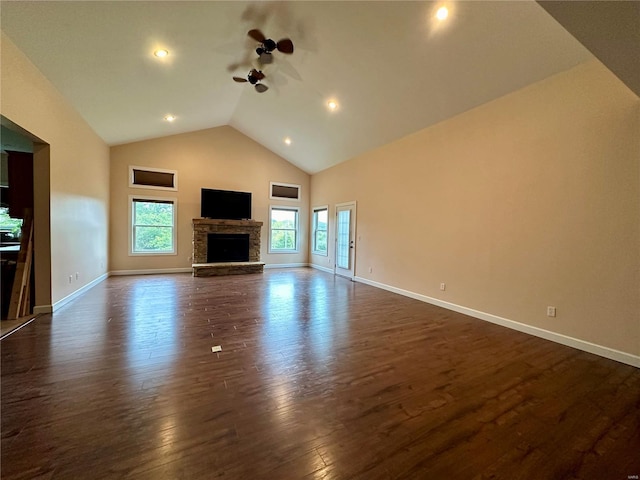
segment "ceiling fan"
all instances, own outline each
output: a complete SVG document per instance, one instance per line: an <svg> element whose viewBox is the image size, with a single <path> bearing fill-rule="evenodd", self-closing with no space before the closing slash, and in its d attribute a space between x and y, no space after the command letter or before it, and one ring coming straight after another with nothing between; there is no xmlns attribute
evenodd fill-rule
<svg viewBox="0 0 640 480"><path fill-rule="evenodd" d="M262 93L268 90L268 86L267 86L259 82L265 78L264 72L254 69L252 69L246 78L234 76L233 80L239 83L243 83L247 82L255 86L256 92Z"/></svg>
<svg viewBox="0 0 640 480"><path fill-rule="evenodd" d="M248 36L261 44L256 49L256 53L258 54L261 64L271 64L273 59L272 52L275 50L285 54L292 54L294 51L294 46L292 41L288 38L281 39L277 42L268 38L258 29L253 29L248 32Z"/></svg>

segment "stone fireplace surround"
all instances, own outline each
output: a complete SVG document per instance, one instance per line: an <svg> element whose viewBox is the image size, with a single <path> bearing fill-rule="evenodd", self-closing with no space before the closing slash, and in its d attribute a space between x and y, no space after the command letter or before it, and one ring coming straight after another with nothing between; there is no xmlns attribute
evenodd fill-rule
<svg viewBox="0 0 640 480"><path fill-rule="evenodd" d="M256 273L263 273L264 262L260 262L260 234L263 223L251 220L224 220L200 218L193 220L193 277ZM249 234L249 262L231 262L207 263L207 242L209 233L240 234Z"/></svg>

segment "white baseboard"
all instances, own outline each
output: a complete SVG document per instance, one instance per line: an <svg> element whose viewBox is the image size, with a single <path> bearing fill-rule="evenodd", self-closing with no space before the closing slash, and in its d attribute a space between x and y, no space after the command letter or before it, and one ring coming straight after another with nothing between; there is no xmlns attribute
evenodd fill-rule
<svg viewBox="0 0 640 480"><path fill-rule="evenodd" d="M34 308L34 313L53 313L60 308L76 298L89 290L101 282L108 278L109 274L105 273L77 290L58 301L53 304L49 312L42 312L38 310L42 308L42 306L38 306Z"/></svg>
<svg viewBox="0 0 640 480"><path fill-rule="evenodd" d="M316 269L329 273L334 274L334 270L331 268L325 267L315 264L312 263L308 265L311 266L309 267Z"/></svg>
<svg viewBox="0 0 640 480"><path fill-rule="evenodd" d="M294 268L307 267L310 265L307 263L289 263L287 264L265 264L264 267L265 269L286 268Z"/></svg>
<svg viewBox="0 0 640 480"><path fill-rule="evenodd" d="M158 269L127 270L119 270L111 271L110 275L114 276L133 275L171 274L174 273L192 273L192 267L180 267L182 268ZM264 269L287 268L309 267L309 263L289 263L285 264L265 264Z"/></svg>
<svg viewBox="0 0 640 480"><path fill-rule="evenodd" d="M437 306L464 314L525 333L568 346L629 365L640 368L640 356L620 351L568 336L518 322L491 314L455 304L431 297L356 276L355 281L379 288Z"/></svg>
<svg viewBox="0 0 640 480"><path fill-rule="evenodd" d="M133 275L150 275L157 274L180 273L192 273L193 270L192 267L182 267L178 268L158 269L127 270L121 270L111 271L110 275L114 276Z"/></svg>

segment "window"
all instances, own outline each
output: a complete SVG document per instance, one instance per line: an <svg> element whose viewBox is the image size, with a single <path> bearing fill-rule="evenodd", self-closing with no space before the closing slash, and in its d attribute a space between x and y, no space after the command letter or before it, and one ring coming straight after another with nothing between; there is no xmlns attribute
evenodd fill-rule
<svg viewBox="0 0 640 480"><path fill-rule="evenodd" d="M12 218L9 214L9 209L6 207L0 207L0 241L10 243L20 243L21 229L23 221L22 219Z"/></svg>
<svg viewBox="0 0 640 480"><path fill-rule="evenodd" d="M272 206L270 212L270 234L269 253L289 253L298 251L298 208L294 207L278 207Z"/></svg>
<svg viewBox="0 0 640 480"><path fill-rule="evenodd" d="M130 196L130 216L131 220L130 255L143 255L176 254L176 232L177 200L173 198L159 198Z"/></svg>
<svg viewBox="0 0 640 480"><path fill-rule="evenodd" d="M270 182L270 198L280 200L287 200L300 201L300 185L282 183Z"/></svg>
<svg viewBox="0 0 640 480"><path fill-rule="evenodd" d="M139 188L177 191L177 171L145 167L129 166L129 187L134 188Z"/></svg>
<svg viewBox="0 0 640 480"><path fill-rule="evenodd" d="M318 207L313 209L312 238L313 244L312 253L327 256L328 254L328 245L327 241L328 231L328 206Z"/></svg>

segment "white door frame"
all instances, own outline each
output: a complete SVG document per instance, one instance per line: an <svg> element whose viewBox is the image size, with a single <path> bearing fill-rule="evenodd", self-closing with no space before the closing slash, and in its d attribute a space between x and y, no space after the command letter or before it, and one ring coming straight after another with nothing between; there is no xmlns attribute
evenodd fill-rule
<svg viewBox="0 0 640 480"><path fill-rule="evenodd" d="M334 231L334 274L346 277L354 280L355 276L356 260L356 250L357 244L356 240L357 236L356 232L357 228L356 215L356 211L357 201L349 201L351 202L346 202L335 204L335 215L336 221ZM352 232L352 236L350 239L350 261L351 269L349 270L339 269L337 262L337 257L338 225L337 219L338 217L338 210L345 207L350 207L352 213L350 217L350 229Z"/></svg>

